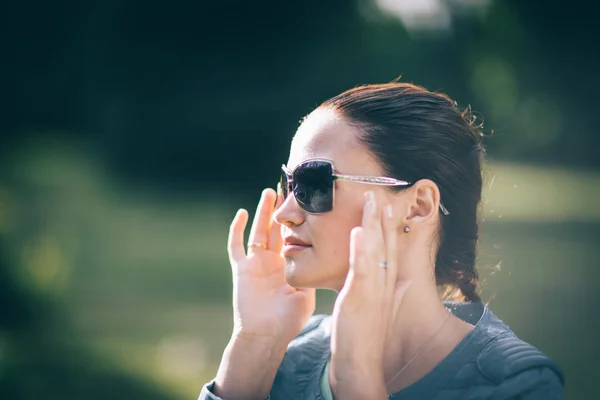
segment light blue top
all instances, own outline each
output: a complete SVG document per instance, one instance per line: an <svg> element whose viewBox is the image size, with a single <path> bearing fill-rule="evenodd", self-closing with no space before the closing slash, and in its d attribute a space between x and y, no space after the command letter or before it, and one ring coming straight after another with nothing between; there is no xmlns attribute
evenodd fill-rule
<svg viewBox="0 0 600 400"><path fill-rule="evenodd" d="M327 361L325 368L322 375L321 374L320 385L321 393L323 397L324 400L334 400L333 395L330 384L329 377L329 361Z"/></svg>

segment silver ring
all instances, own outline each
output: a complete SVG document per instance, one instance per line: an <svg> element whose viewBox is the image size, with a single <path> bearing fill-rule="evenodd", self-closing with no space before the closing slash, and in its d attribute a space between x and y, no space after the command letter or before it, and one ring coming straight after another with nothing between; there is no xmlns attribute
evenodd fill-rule
<svg viewBox="0 0 600 400"><path fill-rule="evenodd" d="M378 263L378 266L384 269L387 269L388 265L387 266L387 261L382 261Z"/></svg>
<svg viewBox="0 0 600 400"><path fill-rule="evenodd" d="M248 246L249 248L254 247L265 249L267 248L267 245L265 243L255 242L251 242L253 243L249 243Z"/></svg>

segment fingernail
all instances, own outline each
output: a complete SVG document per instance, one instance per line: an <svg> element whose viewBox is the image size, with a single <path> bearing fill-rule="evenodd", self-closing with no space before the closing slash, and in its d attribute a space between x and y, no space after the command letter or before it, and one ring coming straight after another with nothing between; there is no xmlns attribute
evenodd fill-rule
<svg viewBox="0 0 600 400"><path fill-rule="evenodd" d="M374 215L376 210L376 202L375 197L373 192L369 192L368 196L366 197L368 198L367 203L367 210L370 215Z"/></svg>
<svg viewBox="0 0 600 400"><path fill-rule="evenodd" d="M369 201L375 202L375 196L373 191L368 191L367 193L367 197Z"/></svg>
<svg viewBox="0 0 600 400"><path fill-rule="evenodd" d="M388 205L385 207L385 211L388 218L392 218L393 214L392 216L392 207L391 205Z"/></svg>
<svg viewBox="0 0 600 400"><path fill-rule="evenodd" d="M373 213L374 205L372 201L368 200L367 200L365 204L364 212L369 215L372 215Z"/></svg>

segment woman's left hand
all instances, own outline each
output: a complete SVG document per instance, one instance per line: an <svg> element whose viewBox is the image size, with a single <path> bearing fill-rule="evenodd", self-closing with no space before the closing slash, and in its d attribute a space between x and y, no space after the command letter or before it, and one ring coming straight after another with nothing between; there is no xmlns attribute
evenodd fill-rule
<svg viewBox="0 0 600 400"><path fill-rule="evenodd" d="M384 372L384 353L404 294L411 282L404 280L397 281L398 274L397 255L397 228L393 218L391 205L380 207L377 203L373 192L367 192L363 215L362 226L352 229L350 244L350 268L345 284L336 301L333 314L331 345L330 381L336 399L387 399L387 393Z"/></svg>

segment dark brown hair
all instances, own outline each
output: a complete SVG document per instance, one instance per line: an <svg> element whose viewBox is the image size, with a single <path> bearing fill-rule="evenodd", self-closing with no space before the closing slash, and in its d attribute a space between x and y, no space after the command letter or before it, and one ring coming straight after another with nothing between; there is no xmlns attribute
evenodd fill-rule
<svg viewBox="0 0 600 400"><path fill-rule="evenodd" d="M348 119L350 123L360 128L362 133L360 139L368 150L378 159L385 173L389 176L413 182L423 179L429 179L436 183L440 191L441 201L451 214L440 215L439 246L436 258L435 275L437 285L459 289L467 301L481 301L477 293L478 275L475 264L478 235L478 206L481 200L482 184L482 158L485 153L482 143L481 125L476 125L468 109L461 112L454 101L445 95L431 92L423 88L410 84L394 82L387 84L361 86L347 91L325 102L320 106L335 110Z"/></svg>

